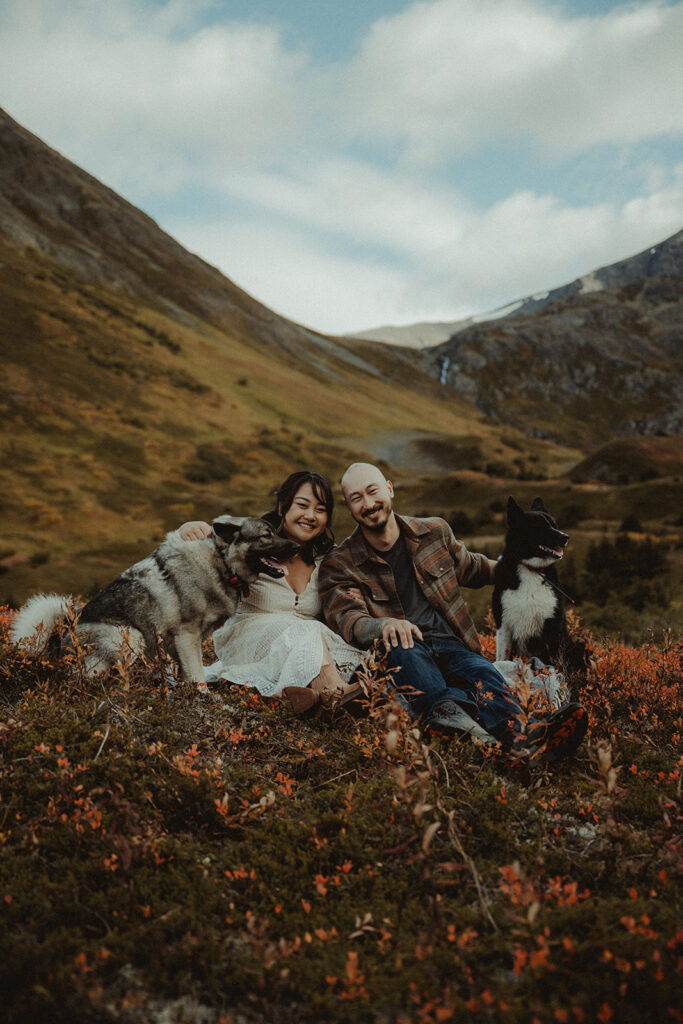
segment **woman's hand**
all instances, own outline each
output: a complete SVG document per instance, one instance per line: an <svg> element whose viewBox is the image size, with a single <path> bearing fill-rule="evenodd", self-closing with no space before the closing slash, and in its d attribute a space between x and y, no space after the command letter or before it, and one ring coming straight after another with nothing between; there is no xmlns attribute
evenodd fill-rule
<svg viewBox="0 0 683 1024"><path fill-rule="evenodd" d="M211 536L213 532L212 527L207 523L203 521L190 521L183 524L178 531L181 537L184 541L201 540Z"/></svg>

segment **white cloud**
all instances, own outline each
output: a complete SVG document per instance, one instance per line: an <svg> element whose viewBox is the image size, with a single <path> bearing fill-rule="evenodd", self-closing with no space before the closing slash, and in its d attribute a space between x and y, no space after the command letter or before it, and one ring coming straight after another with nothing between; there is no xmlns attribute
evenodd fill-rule
<svg viewBox="0 0 683 1024"><path fill-rule="evenodd" d="M188 248L217 266L239 286L261 301L267 293L269 307L293 320L323 332L334 333L362 329L365 325L383 320L389 312L403 319L411 319L416 308L410 293L410 275L368 258L346 256L332 246L322 246L315 234L258 217L253 220L233 220L228 231L214 221L188 223L181 219L163 225ZM425 302L424 309L433 309L433 305Z"/></svg>
<svg viewBox="0 0 683 1024"><path fill-rule="evenodd" d="M52 0L34 0L0 16L3 45L2 87L8 111L48 139L60 138L69 155L100 174L104 171L113 184L164 192L199 183L237 167L251 166L301 146L309 128L300 75L306 63L306 55L284 49L275 28L235 23L192 28L186 2L151 8L140 0L120 0L115 4L81 3L62 9L58 19Z"/></svg>
<svg viewBox="0 0 683 1024"><path fill-rule="evenodd" d="M324 157L283 173L269 172L232 177L231 192L286 218L292 218L322 232L330 232L355 244L418 255L438 253L442 247L456 245L464 222L470 216L469 205L454 189L404 173L374 167L367 163L338 154L334 157Z"/></svg>
<svg viewBox="0 0 683 1024"><path fill-rule="evenodd" d="M603 265L633 254L679 230L683 205L683 164L659 191L633 198L621 205L608 202L575 207L555 197L519 191L482 212L422 195L419 182L412 193L407 178L386 181L386 206L362 194L361 174L343 194L335 195L325 167L319 181L310 168L302 182L269 180L262 193L268 192L271 216L224 225L209 220L191 225L179 219L163 225L190 248L202 254L253 295L293 319L330 333L350 332L382 324L456 320L559 285ZM401 209L424 212L422 231L411 232L409 220L401 217ZM369 253L369 242L381 238L391 255Z"/></svg>
<svg viewBox="0 0 683 1024"><path fill-rule="evenodd" d="M623 145L629 162L637 144L683 131L683 75L680 70L683 2L622 4L604 16L573 16L566 7L544 0L421 0L374 24L354 57L339 64L315 64L305 49L288 46L275 25L218 18L226 4L183 0L151 4L145 0L26 0L0 8L3 49L0 84L7 112L156 218L168 230L274 309L320 329L341 332L389 322L456 319L555 285L644 248L680 228L683 217L683 175L639 148L639 167L624 172L620 197L581 202L548 185L505 188L506 167L499 168L499 199L484 201L458 185L458 157L467 152L472 162L488 143L512 144L521 167L526 153L547 167L556 159L581 158L595 175L599 147ZM224 216L205 211L213 200Z"/></svg>
<svg viewBox="0 0 683 1024"><path fill-rule="evenodd" d="M473 148L490 138L522 138L557 154L575 153L585 146L649 139L683 129L683 77L680 58L683 39L683 3L666 6L656 0L633 7L620 7L603 16L574 17L540 0L434 0L412 5L399 15L379 21L365 40L360 56L346 72L353 103L352 117L360 134L370 140L385 139L403 145L407 158L434 162Z"/></svg>

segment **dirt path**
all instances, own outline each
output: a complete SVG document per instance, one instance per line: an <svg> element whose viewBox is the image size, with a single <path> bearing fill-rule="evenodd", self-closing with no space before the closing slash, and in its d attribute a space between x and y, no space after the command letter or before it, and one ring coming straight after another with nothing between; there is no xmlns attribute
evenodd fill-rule
<svg viewBox="0 0 683 1024"><path fill-rule="evenodd" d="M429 473L433 472L444 473L443 458L436 453L432 454L419 442L430 441L443 443L447 438L442 434L424 431L406 430L398 430L375 436L367 443L376 460L383 459L396 469L413 472L418 471Z"/></svg>

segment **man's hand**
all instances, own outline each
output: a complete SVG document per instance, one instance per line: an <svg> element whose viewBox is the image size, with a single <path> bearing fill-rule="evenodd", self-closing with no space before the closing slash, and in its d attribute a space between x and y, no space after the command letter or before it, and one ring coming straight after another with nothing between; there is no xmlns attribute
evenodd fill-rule
<svg viewBox="0 0 683 1024"><path fill-rule="evenodd" d="M416 625L405 619L388 618L383 622L382 629L382 637L387 647L396 647L400 644L404 650L414 647L414 641L413 636L422 641L423 637L421 631Z"/></svg>
<svg viewBox="0 0 683 1024"><path fill-rule="evenodd" d="M182 525L179 529L179 534L184 541L202 540L212 535L213 531L212 527L208 523L201 521L190 521Z"/></svg>

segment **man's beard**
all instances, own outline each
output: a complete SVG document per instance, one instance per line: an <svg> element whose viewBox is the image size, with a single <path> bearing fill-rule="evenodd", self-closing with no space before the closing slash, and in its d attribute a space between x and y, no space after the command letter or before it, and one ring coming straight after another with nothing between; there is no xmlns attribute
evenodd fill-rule
<svg viewBox="0 0 683 1024"><path fill-rule="evenodd" d="M392 503L380 502L375 508L375 512L379 513L378 518L371 520L367 519L367 514L362 514L357 518L357 522L366 529L373 532L382 532L386 526L392 511Z"/></svg>

